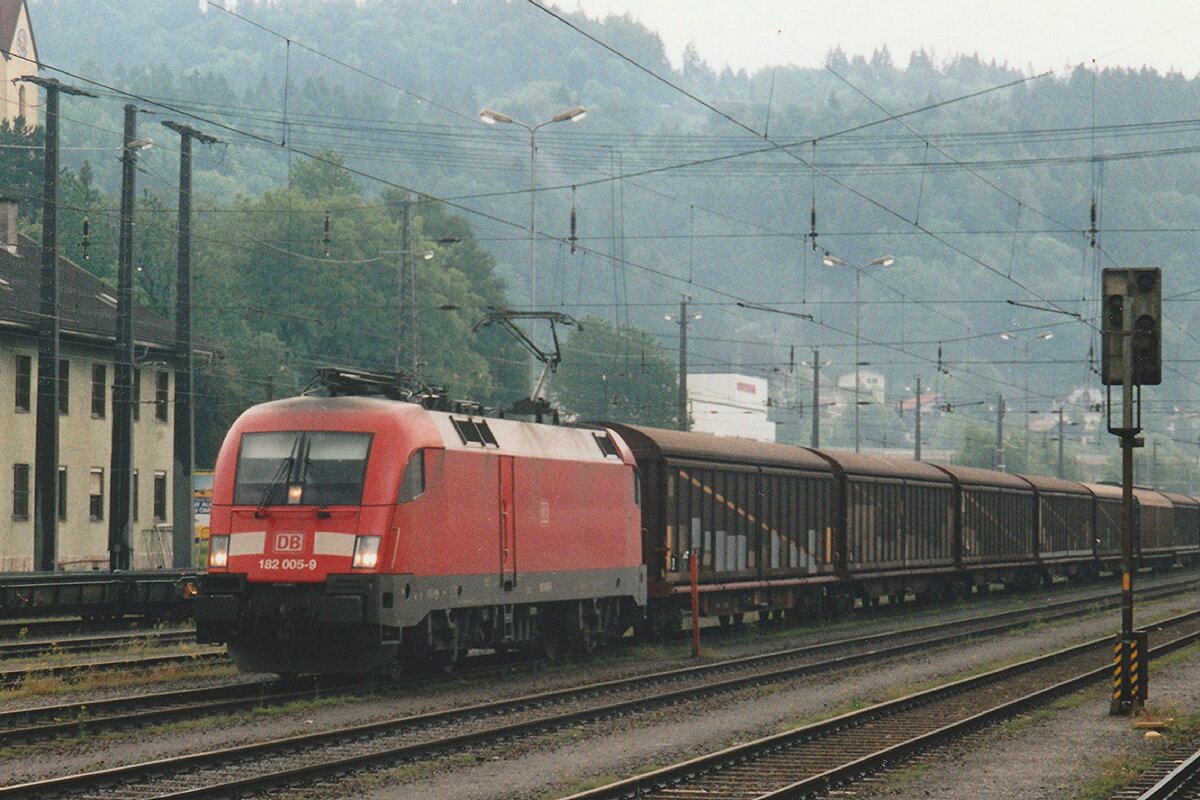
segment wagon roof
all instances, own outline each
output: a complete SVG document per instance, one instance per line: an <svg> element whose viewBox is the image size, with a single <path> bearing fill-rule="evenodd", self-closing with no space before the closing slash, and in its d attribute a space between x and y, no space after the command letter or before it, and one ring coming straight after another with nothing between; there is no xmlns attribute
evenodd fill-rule
<svg viewBox="0 0 1200 800"><path fill-rule="evenodd" d="M661 429L617 423L604 422L599 424L611 429L623 438L636 455L654 455L664 457L728 462L803 469L830 472L830 466L826 461L807 449L791 445L721 437L708 434Z"/></svg>
<svg viewBox="0 0 1200 800"><path fill-rule="evenodd" d="M1200 505L1200 500L1189 495L1179 493L1167 492L1162 492L1162 494L1170 500L1177 506L1193 506Z"/></svg>
<svg viewBox="0 0 1200 800"><path fill-rule="evenodd" d="M1031 491L1029 484L1018 476L993 470L950 464L931 463L931 465L947 473L959 483L969 485L980 485Z"/></svg>
<svg viewBox="0 0 1200 800"><path fill-rule="evenodd" d="M819 452L847 474L852 475L914 479L950 484L950 478L944 471L924 462L841 451L822 451L813 451Z"/></svg>
<svg viewBox="0 0 1200 800"><path fill-rule="evenodd" d="M1122 490L1120 486L1116 486L1109 484L1085 483L1084 486L1098 498L1107 499L1121 499L1122 495Z"/></svg>
<svg viewBox="0 0 1200 800"><path fill-rule="evenodd" d="M1155 490L1145 489L1134 487L1133 493L1139 504L1143 507L1173 507L1172 503L1167 496Z"/></svg>
<svg viewBox="0 0 1200 800"><path fill-rule="evenodd" d="M1040 491L1068 494L1086 495L1090 494L1087 488L1080 482L1049 476L1021 474L1017 476L1027 481L1035 488Z"/></svg>

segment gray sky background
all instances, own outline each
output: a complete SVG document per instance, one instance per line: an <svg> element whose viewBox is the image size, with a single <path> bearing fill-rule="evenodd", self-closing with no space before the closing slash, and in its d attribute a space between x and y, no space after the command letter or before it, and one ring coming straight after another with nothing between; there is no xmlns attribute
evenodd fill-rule
<svg viewBox="0 0 1200 800"><path fill-rule="evenodd" d="M1175 70L1192 79L1200 72L1200 4L1192 0L1006 0L1002 3L971 0L637 0L557 0L562 9L581 10L593 17L628 13L664 38L668 56L677 67L686 44L693 41L702 58L719 71L726 66L752 71L780 63L819 68L829 50L839 44L848 56L869 54L886 43L898 68L906 66L910 53L924 47L940 65L957 54L973 54L1025 71L1064 70L1079 63L1103 67L1155 67L1160 73Z"/></svg>

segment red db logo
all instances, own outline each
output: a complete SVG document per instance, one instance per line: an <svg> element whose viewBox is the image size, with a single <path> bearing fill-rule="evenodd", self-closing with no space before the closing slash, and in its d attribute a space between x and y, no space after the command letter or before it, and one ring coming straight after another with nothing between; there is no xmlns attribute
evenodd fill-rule
<svg viewBox="0 0 1200 800"><path fill-rule="evenodd" d="M300 552L303 548L303 535L297 532L275 533L275 545L274 550L277 552Z"/></svg>

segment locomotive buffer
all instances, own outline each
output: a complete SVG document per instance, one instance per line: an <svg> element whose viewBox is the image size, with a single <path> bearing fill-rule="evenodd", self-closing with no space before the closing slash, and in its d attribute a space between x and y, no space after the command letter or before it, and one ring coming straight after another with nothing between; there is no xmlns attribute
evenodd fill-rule
<svg viewBox="0 0 1200 800"><path fill-rule="evenodd" d="M1147 699L1146 632L1133 629L1133 574L1136 568L1133 552L1133 449L1144 445L1141 434L1141 386L1161 384L1161 270L1157 268L1109 268L1103 270L1102 347L1102 381L1108 388L1108 431L1122 439L1122 631L1115 646L1113 691L1110 715L1126 715L1138 712ZM1122 387L1122 424L1114 428L1112 416L1112 388L1115 384Z"/></svg>

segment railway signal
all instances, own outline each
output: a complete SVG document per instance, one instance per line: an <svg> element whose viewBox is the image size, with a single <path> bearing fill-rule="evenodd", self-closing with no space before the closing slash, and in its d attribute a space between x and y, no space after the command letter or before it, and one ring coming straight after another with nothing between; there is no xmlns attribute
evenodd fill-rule
<svg viewBox="0 0 1200 800"><path fill-rule="evenodd" d="M1141 386L1161 384L1161 269L1152 268L1108 268L1102 274L1102 381L1108 388L1108 431L1122 439L1122 624L1115 655L1114 684L1110 713L1116 716L1137 713L1147 697L1148 676L1145 662L1145 634L1133 629L1133 574L1135 569L1133 551L1133 448L1143 446L1140 408ZM1122 386L1122 423L1113 427L1111 389L1113 385Z"/></svg>

